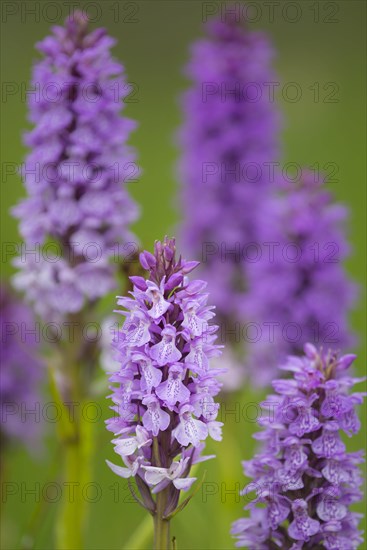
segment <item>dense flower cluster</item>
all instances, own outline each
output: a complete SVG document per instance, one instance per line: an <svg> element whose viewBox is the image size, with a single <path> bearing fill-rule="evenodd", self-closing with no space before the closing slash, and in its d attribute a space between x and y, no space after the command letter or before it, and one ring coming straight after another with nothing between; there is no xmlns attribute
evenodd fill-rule
<svg viewBox="0 0 367 550"><path fill-rule="evenodd" d="M23 167L23 176L28 195L13 211L20 220L20 231L28 250L34 250L34 245L48 246L46 251L24 253L15 263L22 269L15 279L16 286L24 291L42 316L49 318L79 311L85 302L97 299L113 288L116 263L112 264L111 258L119 252L118 246L133 239L127 227L137 218L137 210L124 185L137 175L134 151L126 145L127 138L135 126L134 122L121 116L122 100L129 92L122 66L113 59L109 51L114 42L102 28L88 33L86 18L78 11L66 20L65 27L54 27L53 34L38 44L39 51L44 54L44 59L35 64L32 81L33 91L29 96L30 121L36 126L25 136L25 144L31 148Z"/></svg>
<svg viewBox="0 0 367 550"><path fill-rule="evenodd" d="M273 386L277 395L270 395L263 404L269 412L261 418L260 423L265 429L254 437L263 443L261 451L251 460L243 463L245 474L254 479L244 491L244 495L253 490L257 491L257 498L246 507L250 512L250 517L236 521L231 531L238 539L237 546L245 546L251 550L264 550L280 548L292 550L308 549L345 550L355 550L363 540L358 529L360 515L351 511L349 506L361 498L360 487L362 480L358 466L363 460L363 452L348 453L341 437L342 431L349 436L358 432L361 425L355 411L355 405L361 403L365 393L349 393L349 388L364 379L350 378L345 372L355 359L355 355L338 356L331 352L318 352L312 344L305 344L305 355L301 357L291 356L281 369L292 372L293 378L273 381Z"/></svg>
<svg viewBox="0 0 367 550"><path fill-rule="evenodd" d="M30 309L15 297L3 283L0 288L0 317L1 339L1 379L0 390L1 426L1 439L11 442L15 439L27 444L31 448L36 448L41 432L40 420L37 416L37 408L41 401L41 381L44 375L42 363L39 356L39 346L34 318Z"/></svg>
<svg viewBox="0 0 367 550"><path fill-rule="evenodd" d="M194 85L186 92L183 103L184 123L179 136L182 155L179 167L184 208L184 219L181 231L183 247L191 257L202 259L202 276L207 280L220 322L224 316L244 318L243 299L246 288L246 262L244 257L235 250L257 240L257 210L272 183L268 164L277 159L278 151L279 115L273 98L269 92L269 84L277 80L271 67L273 51L267 37L259 32L243 29L237 22L214 20L208 23L208 36L194 44L187 72Z"/></svg>
<svg viewBox="0 0 367 550"><path fill-rule="evenodd" d="M325 188L325 182L320 174L305 171L296 183L279 183L280 192L269 196L259 211L259 247L257 261L248 264L248 278L249 290L245 309L249 319L257 324L260 329L253 340L247 344L247 362L248 370L254 382L263 385L269 382L277 371L277 365L289 354L301 354L305 341L341 349L354 343L348 325L348 314L355 295L355 286L347 277L342 263L348 253L348 245L345 238L343 224L347 214L346 208L334 202L331 194Z"/></svg>
<svg viewBox="0 0 367 550"><path fill-rule="evenodd" d="M207 305L208 294L204 292L206 282L199 280L189 280L187 276L198 264L175 258L175 241L166 238L164 242L155 243L155 255L145 251L140 257L143 268L151 273L148 280L138 276L131 277L134 287L130 297L120 297L117 302L127 310L118 312L127 317L122 328L115 336L115 357L120 365L119 370L111 374L114 417L108 421L108 429L114 433L115 452L122 457L125 467L108 463L115 473L126 478L135 476L146 507L151 509L151 492L156 493L169 486L168 513L177 505L180 490L187 490L196 478L188 476L192 464L208 458L199 455L209 434L215 440L221 440L221 423L216 420L219 405L213 401L220 389L220 384L217 379L220 370L210 368L210 358L220 353L219 346L214 344L217 327L208 323L214 316L213 307Z"/></svg>

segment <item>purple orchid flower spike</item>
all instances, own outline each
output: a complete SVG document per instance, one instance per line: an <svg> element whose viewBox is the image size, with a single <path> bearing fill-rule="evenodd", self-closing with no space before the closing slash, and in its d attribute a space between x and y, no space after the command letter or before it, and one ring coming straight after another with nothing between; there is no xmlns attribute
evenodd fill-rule
<svg viewBox="0 0 367 550"><path fill-rule="evenodd" d="M44 426L32 411L43 405L42 390L42 381L45 375L45 366L41 358L41 351L36 328L36 321L30 308L21 301L5 284L1 283L0 288L0 319L1 341L1 382L0 386L1 434L2 449L15 443L25 444L30 452L36 452L40 447L41 437Z"/></svg>
<svg viewBox="0 0 367 550"><path fill-rule="evenodd" d="M119 297L117 302L127 310L122 312L127 319L114 340L114 352L121 366L110 375L113 406L116 416L107 422L107 426L114 434L115 451L122 459L124 466L109 465L116 474L126 478L134 477L141 495L140 503L154 516L156 538L154 547L161 549L169 548L169 521L177 512L180 493L189 489L197 478L189 477L191 465L212 457L200 456L207 437L220 441L222 423L216 420L219 406L214 399L222 387L217 378L221 369L211 369L210 359L220 355L220 347L215 344L217 326L209 324L214 315L212 307L207 306L208 294L203 292L207 285L202 281L190 281L188 275L198 263L176 258L175 240L166 238L163 243L156 241L154 255L144 251L140 257L142 267L150 272L148 278L132 277L134 286L129 298Z"/></svg>
<svg viewBox="0 0 367 550"><path fill-rule="evenodd" d="M349 327L348 314L355 302L357 287L348 277L342 264L350 253L344 227L348 214L346 206L337 203L328 188L322 174L303 170L296 182L283 182L280 177L279 188L262 203L258 213L258 243L274 243L273 253L263 252L257 262L249 262L247 272L249 290L244 308L251 320L263 328L256 341L248 342L247 367L254 383L268 384L273 380L279 364L289 355L302 355L304 342L330 342L339 350L354 344L355 336ZM347 355L344 360L346 364L353 359ZM270 328L266 330L264 320ZM261 370L261 379L257 376Z"/></svg>
<svg viewBox="0 0 367 550"><path fill-rule="evenodd" d="M245 306L247 290L247 250L259 242L257 212L274 185L274 179L268 168L279 159L281 117L274 97L270 98L267 88L269 83L278 80L272 66L275 53L269 38L265 33L252 29L246 23L217 17L207 23L204 30L204 36L192 44L186 72L192 83L182 98L183 122L178 138L181 150L181 156L178 169L182 190L183 222L179 233L185 253L202 259L200 276L208 282L208 289L217 308L218 323L223 327L232 327L236 323L246 324L249 320ZM197 305L192 300L186 305L185 326L200 335L200 329L196 317ZM238 387L244 379L231 371L223 378L224 390ZM244 372L243 358L244 350L242 345L232 345L235 365ZM260 377L257 369L254 378ZM252 94L255 89L256 99Z"/></svg>
<svg viewBox="0 0 367 550"><path fill-rule="evenodd" d="M55 26L51 35L36 45L44 58L35 64L33 72L33 85L41 90L40 99L29 93L29 119L35 126L25 137L25 143L31 149L24 163L23 177L28 196L12 211L20 221L20 233L28 246L43 246L53 240L59 245L60 254L50 260L48 254L39 253L38 259L28 254L15 260L19 271L14 279L17 288L23 290L39 314L46 320L59 320L71 313L76 313L115 288L118 262L112 260L124 244L137 241L129 227L138 218L138 209L128 192L126 184L139 174L135 152L127 143L130 133L136 128L136 123L119 114L124 105L123 100L129 92L123 67L111 56L110 49L116 42L100 28L90 32L85 14L76 10L66 21L63 27Z"/></svg>
<svg viewBox="0 0 367 550"><path fill-rule="evenodd" d="M348 453L340 436L342 432L348 433L342 421L361 401L362 393L351 393L347 390L361 380L348 377L346 370L352 363L351 356L338 357L336 353L319 351L311 344L306 344L304 357L289 357L283 368L293 373L293 380L274 380L273 385L277 394L268 396L261 421L264 430L255 436L263 444L258 454L251 460L243 463L245 474L253 479L248 487L259 487L257 499L245 508L250 510L250 517L238 520L233 524L232 533L237 539L237 546L244 546L250 550L284 549L289 550L313 550L317 548L329 550L356 550L363 541L358 527L359 515L350 510L350 505L360 500L362 496L359 488L363 481L358 465L364 460L362 452ZM360 426L355 424L355 434Z"/></svg>
<svg viewBox="0 0 367 550"><path fill-rule="evenodd" d="M215 19L206 24L205 36L192 45L186 72L193 84L183 97L184 124L179 133L182 154L179 171L182 182L182 194L185 216L181 232L184 247L195 257L205 256L201 268L221 315L239 312L244 293L240 285L233 282L238 280L244 268L244 262L238 260L237 254L229 254L236 243L256 242L256 211L272 183L265 169L267 163L278 159L280 118L275 101L270 101L266 91L267 83L277 80L272 67L274 51L268 37L263 33L251 30L238 22ZM256 85L259 95L255 102L244 90ZM223 262L221 247L229 253Z"/></svg>

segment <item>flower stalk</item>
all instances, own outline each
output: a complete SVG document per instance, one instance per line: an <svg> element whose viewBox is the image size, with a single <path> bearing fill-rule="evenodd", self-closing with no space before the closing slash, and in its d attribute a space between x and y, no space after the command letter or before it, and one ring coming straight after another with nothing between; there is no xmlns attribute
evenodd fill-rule
<svg viewBox="0 0 367 550"><path fill-rule="evenodd" d="M159 493L158 492L156 503L156 510L154 516L154 550L171 550L172 547L170 539L170 519L165 519L165 510L167 506L168 492L167 488Z"/></svg>
<svg viewBox="0 0 367 550"><path fill-rule="evenodd" d="M57 524L57 547L64 550L83 548L83 532L87 508L82 492L91 475L90 468L93 451L91 432L92 424L82 417L83 405L90 394L97 366L98 352L97 339L91 340L84 331L100 299L116 287L116 280L119 273L126 277L121 255L122 246L135 240L129 229L130 223L136 220L138 211L128 193L126 184L138 175L134 150L127 145L127 140L136 123L120 115L124 97L129 93L123 68L111 55L110 49L116 42L101 28L89 31L87 17L81 11L76 11L66 19L64 27L53 26L52 33L36 46L44 57L34 65L32 83L40 93L36 99L33 93L29 97L29 119L35 126L25 137L25 143L31 149L24 163L23 177L28 196L14 208L14 214L20 221L20 232L27 246L39 248L39 256L25 254L14 261L19 270L14 279L15 286L24 292L42 319L56 327L49 364L51 386L55 401L61 407L62 415L58 428L64 480L70 490L65 492ZM54 258L43 249L53 242L57 251ZM65 338L63 330L71 329ZM51 88L55 95L47 93Z"/></svg>
<svg viewBox="0 0 367 550"><path fill-rule="evenodd" d="M196 258L202 257L201 276L208 281L208 288L217 307L217 321L227 345L220 364L226 364L229 372L223 379L223 391L231 391L242 386L246 372L243 359L246 352L244 338L230 338L229 334L237 326L242 326L249 321L246 305L248 289L248 265L258 240L258 210L275 185L268 168L278 160L281 117L274 97L270 99L267 86L278 79L273 68L274 50L270 40L265 34L238 20L215 17L206 24L204 36L190 47L190 58L185 71L192 83L182 99L183 124L179 132L179 140L182 153L178 168L182 191L181 199L184 216L180 231L184 252ZM260 375L256 369L254 380Z"/></svg>
<svg viewBox="0 0 367 550"><path fill-rule="evenodd" d="M217 326L208 323L214 317L213 308L207 305L208 295L204 291L206 282L190 279L188 275L198 263L177 259L174 239L166 238L164 242L156 242L154 253L144 252L140 255L141 266L149 273L148 277L132 276L133 289L128 297L118 297L118 303L125 311L117 311L127 319L115 336L114 349L116 369L110 376L114 416L107 423L108 429L114 433L115 452L122 458L124 468L107 461L113 472L124 478L134 478L140 494L140 498L132 491L134 498L153 516L155 549L171 549L170 520L187 505L195 492L179 503L181 491L188 491L196 480L190 473L193 465L209 458L201 455L207 436L220 441L222 424L216 420L219 405L213 400L222 386L216 377L223 372L210 366L210 359L220 354L220 347L215 344Z"/></svg>
<svg viewBox="0 0 367 550"><path fill-rule="evenodd" d="M273 380L273 386L276 394L268 396L263 404L265 414L261 419L262 431L254 436L263 444L253 459L243 462L245 473L254 480L244 489L243 494L256 489L256 497L245 509L250 511L250 517L240 519L233 524L232 533L237 537L237 546L244 546L250 550L283 548L287 550L342 549L355 550L364 542L358 529L360 515L351 510L350 506L362 498L360 487L363 482L359 466L363 459L363 452L347 452L346 445L341 436L343 432L350 437L360 430L360 422L356 414L355 405L363 403L364 392L349 392L355 384L364 380L349 376L346 372L356 357L351 354L339 357L332 351L317 351L312 344L306 344L304 357L291 356L282 369L293 373L293 378Z"/></svg>

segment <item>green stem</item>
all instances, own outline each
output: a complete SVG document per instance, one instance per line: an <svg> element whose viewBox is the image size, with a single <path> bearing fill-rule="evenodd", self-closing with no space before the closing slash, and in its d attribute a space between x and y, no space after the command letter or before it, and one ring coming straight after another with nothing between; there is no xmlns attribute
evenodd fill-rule
<svg viewBox="0 0 367 550"><path fill-rule="evenodd" d="M66 442L63 448L64 470L64 496L59 514L57 530L57 548L60 550L78 550L83 548L82 542L83 520L84 512L81 482L83 465L82 463L80 438Z"/></svg>
<svg viewBox="0 0 367 550"><path fill-rule="evenodd" d="M171 550L170 537L170 520L164 519L164 514L167 503L167 495L168 497L167 488L157 494L156 505L156 513L154 517L154 550Z"/></svg>
<svg viewBox="0 0 367 550"><path fill-rule="evenodd" d="M64 463L64 472L63 499L59 513L56 535L57 547L58 550L78 550L84 548L83 542L83 538L88 509L88 505L85 494L88 485L92 478L91 465L93 453L93 442L92 423L90 422L81 415L76 415L71 423L74 429L74 437L66 439L64 439L62 448ZM81 411L83 406L84 402L81 402Z"/></svg>
<svg viewBox="0 0 367 550"><path fill-rule="evenodd" d="M87 502L83 495L87 485L91 478L91 459L93 451L91 423L84 419L82 414L84 402L81 396L78 367L69 365L68 375L67 379L70 385L69 392L72 402L71 409L63 398L57 383L57 365L50 363L51 389L55 400L61 412L59 431L61 459L63 463L62 500L60 504L56 526L56 549L61 550L79 550L83 548L83 533L85 524L87 508Z"/></svg>

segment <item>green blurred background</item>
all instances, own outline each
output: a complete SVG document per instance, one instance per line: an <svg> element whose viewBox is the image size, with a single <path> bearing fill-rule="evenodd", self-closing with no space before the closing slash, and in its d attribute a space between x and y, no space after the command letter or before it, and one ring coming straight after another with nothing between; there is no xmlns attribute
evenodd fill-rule
<svg viewBox="0 0 367 550"><path fill-rule="evenodd" d="M131 185L131 192L142 208L142 217L134 228L145 248L151 248L154 240L172 233L179 218L178 184L175 175L176 148L173 134L180 123L179 95L188 84L181 70L188 58L188 45L202 34L202 23L205 12L225 9L225 2L176 1L100 2L28 2L2 2L2 81L20 86L18 91L2 98L2 152L1 219L2 241L18 241L16 222L9 215L9 209L24 193L20 178L4 175L4 163L20 163L26 153L21 141L21 131L27 127L24 95L19 91L29 82L31 65L37 56L33 45L46 35L51 24L63 22L71 4L88 9L97 26L103 26L119 41L113 53L126 67L129 82L134 82L137 93L125 112L140 123L131 140L138 151L143 173L140 181ZM297 82L303 95L298 102L289 102L280 93L279 102L285 121L283 134L284 162L296 162L303 165L334 163L338 166L337 181L330 184L339 200L350 206L351 214L348 229L353 251L346 268L362 287L366 282L365 261L365 218L366 214L365 155L366 142L365 127L365 1L316 2L304 0L300 2L250 2L254 7L252 27L264 29L273 39L277 52L276 66L280 83ZM231 522L241 516L244 500L236 495L244 483L240 460L250 458L254 447L251 435L256 429L255 423L227 414L223 443L210 443L208 451L217 453L217 459L201 465L200 471L207 469L206 484L189 505L173 522L173 534L177 537L179 549L200 548L222 549L234 547L229 532ZM9 454L5 472L7 481L25 484L16 495L8 497L3 505L3 549L26 547L32 538L23 536L35 527L34 548L45 549L53 548L52 530L58 503L38 504L32 495L25 496L24 492L38 482L41 488L56 477L49 464L60 461L49 436L46 455L37 461L19 449ZM146 514L129 497L125 481L115 477L105 464L105 458L114 459L110 437L101 420L95 427L97 450L94 460L94 479L101 489L99 501L90 504L90 518L85 549L122 549ZM365 372L366 357L364 297L362 293L351 321L360 336L357 367L360 373ZM263 395L255 394L249 388L234 398L243 405L259 401ZM365 447L366 439L365 429L348 444L351 451ZM324 102L332 88L322 88L329 82L338 85L337 102ZM9 277L13 268L2 259L2 276ZM315 102L314 83L320 83L320 100ZM102 397L103 419L109 416L106 400ZM114 300L112 295L106 303L106 310L113 310ZM30 13L35 8L40 15ZM152 545L147 539L146 549Z"/></svg>

